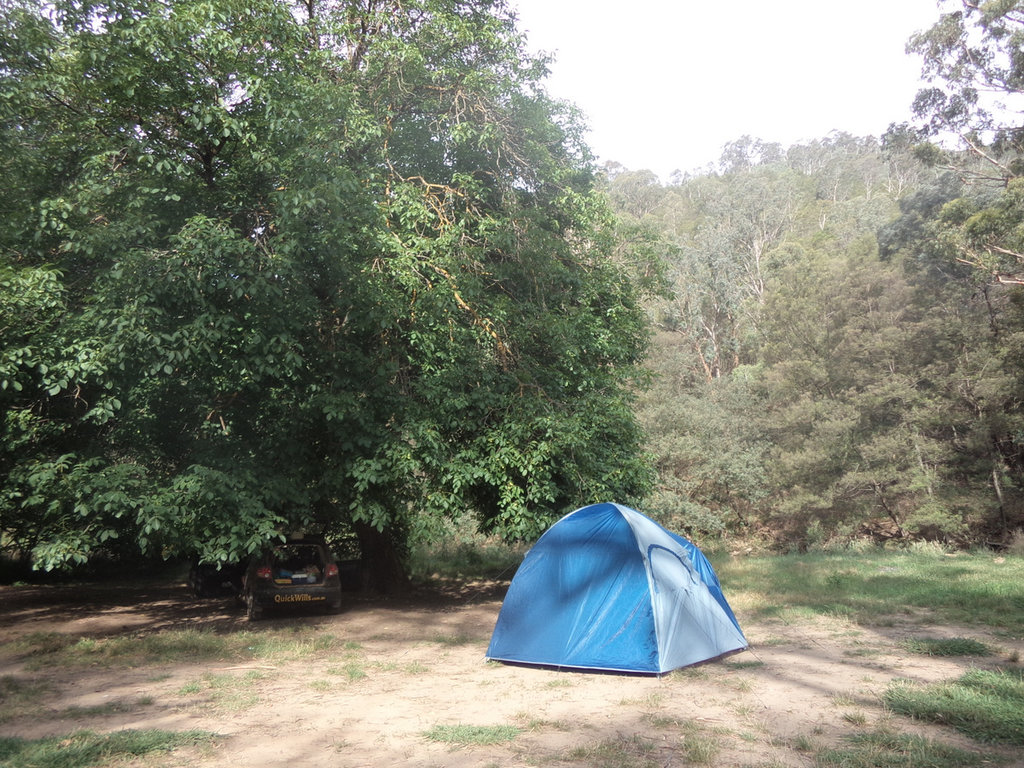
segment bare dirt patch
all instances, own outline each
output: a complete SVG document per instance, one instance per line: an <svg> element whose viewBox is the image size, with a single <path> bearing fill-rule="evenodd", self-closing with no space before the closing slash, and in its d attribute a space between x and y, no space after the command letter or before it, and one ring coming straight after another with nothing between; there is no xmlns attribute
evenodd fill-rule
<svg viewBox="0 0 1024 768"><path fill-rule="evenodd" d="M752 649L725 660L660 677L587 674L486 663L484 657L505 585L480 583L422 592L401 600L355 600L340 614L328 616L288 615L250 624L233 600L194 600L182 583L127 589L102 585L78 587L0 587L0 676L37 686L40 692L33 706L0 722L0 735L36 738L85 728L103 732L129 728L200 729L219 734L213 747L149 759L149 764L300 768L304 766L550 766L631 765L810 766L813 745L838 743L846 734L883 727L922 734L968 749L1001 756L1011 766L1024 767L1024 755L975 744L948 729L915 723L885 712L880 696L894 678L933 681L955 677L971 666L996 666L1024 650L971 629L930 626L916 620L900 626L862 628L842 619L752 621L740 617ZM187 627L223 632L314 628L341 641L330 650L279 663L227 662L39 670L13 648L29 633L58 633L72 637L134 636ZM935 658L910 654L904 642L913 637L970 636L1000 649L999 658ZM485 746L453 746L426 738L430 728L454 726L514 726L520 731L512 740Z"/></svg>

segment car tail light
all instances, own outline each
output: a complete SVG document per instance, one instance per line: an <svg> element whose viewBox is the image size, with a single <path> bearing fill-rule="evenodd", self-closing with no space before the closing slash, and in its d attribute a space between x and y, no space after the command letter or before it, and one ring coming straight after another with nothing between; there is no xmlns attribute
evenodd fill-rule
<svg viewBox="0 0 1024 768"><path fill-rule="evenodd" d="M262 566L256 569L256 574L257 578L262 579L270 579L272 574L271 568L268 566Z"/></svg>
<svg viewBox="0 0 1024 768"><path fill-rule="evenodd" d="M334 563L330 563L326 565L325 574L326 578L334 578L339 576L339 570L337 564Z"/></svg>

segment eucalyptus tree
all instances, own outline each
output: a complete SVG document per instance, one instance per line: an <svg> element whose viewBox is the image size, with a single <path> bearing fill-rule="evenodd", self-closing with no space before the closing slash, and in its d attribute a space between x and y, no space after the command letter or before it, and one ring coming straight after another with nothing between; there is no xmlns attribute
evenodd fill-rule
<svg viewBox="0 0 1024 768"><path fill-rule="evenodd" d="M640 285L595 188L590 158L573 108L549 99L542 86L546 63L527 54L513 15L501 0L334 0L14 2L5 5L0 53L0 157L10 182L0 197L0 307L0 403L3 433L0 523L6 545L31 550L46 568L77 562L115 541L167 554L195 551L213 561L236 557L291 528L356 533L366 555L394 578L404 541L446 519L467 517L504 536L530 538L570 505L601 498L633 499L648 483L629 393L647 342Z"/></svg>
<svg viewBox="0 0 1024 768"><path fill-rule="evenodd" d="M959 172L967 184L960 203L944 215L948 222L946 234L959 259L991 275L997 281L1012 284L1024 283L1024 246L1020 232L1022 175L1024 167L1024 4L1018 1L977 3L946 1L946 10L934 26L912 37L907 49L923 57L923 74L930 85L918 92L914 105L922 135L947 142L955 138L961 152L945 153L933 146L927 157Z"/></svg>
<svg viewBox="0 0 1024 768"><path fill-rule="evenodd" d="M639 412L658 471L658 482L650 503L673 525L695 535L719 535L730 528L754 522L755 513L766 494L766 443L761 425L755 417L763 402L758 378L763 300L773 275L785 258L785 242L808 193L798 174L782 164L780 148L745 138L729 146L721 162L722 174L694 177L654 195L644 188L645 198L659 200L645 220L659 223L665 236L670 294L654 302L651 309L659 328L650 362L656 376L650 392L641 397ZM613 198L622 211L630 212L629 201L620 196Z"/></svg>
<svg viewBox="0 0 1024 768"><path fill-rule="evenodd" d="M1022 385L1018 347L1022 321L1019 292L1024 280L1024 122L1024 3L1013 0L1006 2L946 2L938 23L913 38L908 48L921 56L928 86L919 92L914 104L922 137L940 140L937 146L922 145L918 154L957 177L961 184L931 216L913 218L915 211L908 211L906 229L917 233L903 242L917 253L919 267L941 277L948 293L956 296L956 310L971 319L973 334L958 356L956 396L951 398L950 420L956 429L955 454L961 476L981 481L989 487L976 496L989 504L989 530L1002 536L1020 520L1014 517L1024 482L1024 442L1020 437Z"/></svg>
<svg viewBox="0 0 1024 768"><path fill-rule="evenodd" d="M756 360L761 309L771 274L784 258L784 242L800 208L806 204L807 191L797 173L777 162L770 164L736 168L723 175L689 182L702 187L698 218L691 231L678 238L677 251L669 270L675 289L672 297L659 308L663 327L681 336L688 351L697 380L710 382L728 375L735 367Z"/></svg>

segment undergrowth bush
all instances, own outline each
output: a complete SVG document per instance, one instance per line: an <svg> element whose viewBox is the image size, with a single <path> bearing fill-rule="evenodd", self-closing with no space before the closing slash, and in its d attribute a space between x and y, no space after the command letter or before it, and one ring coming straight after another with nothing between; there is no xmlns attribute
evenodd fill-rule
<svg viewBox="0 0 1024 768"><path fill-rule="evenodd" d="M413 579L425 580L435 577L448 577L492 579L511 579L526 553L526 545L510 545L499 540L480 536L458 540L448 539L431 544L423 544L414 548L410 556L409 569Z"/></svg>

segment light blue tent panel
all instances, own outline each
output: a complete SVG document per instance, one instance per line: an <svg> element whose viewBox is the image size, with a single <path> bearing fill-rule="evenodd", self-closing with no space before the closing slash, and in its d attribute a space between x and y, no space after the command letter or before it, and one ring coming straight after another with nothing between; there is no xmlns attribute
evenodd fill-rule
<svg viewBox="0 0 1024 768"><path fill-rule="evenodd" d="M606 503L587 506L564 517L546 532L526 556L507 591L486 657L513 663L595 670L660 674L747 648L747 643L709 562L695 545L628 507Z"/></svg>

